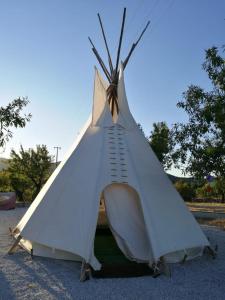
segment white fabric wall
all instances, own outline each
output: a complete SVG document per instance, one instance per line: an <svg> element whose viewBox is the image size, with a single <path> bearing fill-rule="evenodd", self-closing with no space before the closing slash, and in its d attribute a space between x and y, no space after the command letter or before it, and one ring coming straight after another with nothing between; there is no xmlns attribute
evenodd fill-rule
<svg viewBox="0 0 225 300"><path fill-rule="evenodd" d="M126 95L125 85L124 82L124 76L122 64L120 66L119 78L118 87L117 92L118 90L118 99L119 113L118 117L117 124L122 126L128 130L136 127L136 123L130 111Z"/></svg>
<svg viewBox="0 0 225 300"><path fill-rule="evenodd" d="M94 97L92 113L92 126L112 126L112 123L113 124L109 106L106 99L106 90L108 86L108 85L103 79L96 68L95 67L95 71L94 92Z"/></svg>
<svg viewBox="0 0 225 300"><path fill-rule="evenodd" d="M102 136L102 130L96 127L93 127L88 129L79 145L74 152L63 166L61 170L55 178L54 183L44 188L44 195L40 193L41 200L29 219L25 216L17 227L21 231L21 235L27 239L43 245L70 252L80 256L88 261L92 254L92 245L97 219L100 193L98 189L98 175L92 173L100 170L101 162L101 150L103 141ZM98 267L97 262L93 261L93 266ZM38 197L35 201L39 201Z"/></svg>
<svg viewBox="0 0 225 300"><path fill-rule="evenodd" d="M133 163L133 167L136 175L135 180L132 184L137 191L141 200L142 207L152 249L155 260L168 253L188 248L205 246L209 244L199 225L186 206L183 200L173 186L156 157L145 138L141 133L138 127L136 130L127 132L126 141L129 149L133 149L130 152L130 159Z"/></svg>
<svg viewBox="0 0 225 300"><path fill-rule="evenodd" d="M129 259L134 260L140 262L146 262L153 261L149 242L144 221L142 209L141 205L140 200L137 193L130 187L126 184L117 184L115 183L108 186L104 189L104 198L107 217L114 236L120 249Z"/></svg>
<svg viewBox="0 0 225 300"><path fill-rule="evenodd" d="M95 87L92 120L89 120L83 131L65 159L56 170L45 185L25 215L17 226L24 239L30 240L33 245L37 244L76 255L84 259L91 264L95 270L101 267L94 255L93 248L101 192L113 183L125 183L134 188L138 194L128 192L124 189L109 187L105 190L107 212L116 237L120 247L124 248L126 255L137 260L147 260L151 263L156 261L162 256L173 257L173 261L179 261L181 254L191 248L199 249L199 255L203 246L210 244L197 223L174 188L130 113L124 87L123 71L121 68L118 95L119 112L117 124L113 124L105 94L105 88L97 71L95 78ZM118 193L123 196L120 204ZM128 211L126 215L123 207ZM140 203L141 207L136 204Z"/></svg>

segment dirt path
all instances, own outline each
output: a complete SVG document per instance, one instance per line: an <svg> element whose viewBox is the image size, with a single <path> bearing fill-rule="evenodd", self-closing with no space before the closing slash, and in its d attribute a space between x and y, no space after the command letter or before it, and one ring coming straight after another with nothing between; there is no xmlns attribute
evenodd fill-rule
<svg viewBox="0 0 225 300"><path fill-rule="evenodd" d="M13 227L18 221L26 209L17 209L15 210L6 212L0 211L0 300L23 300L34 299L38 300L43 299L47 300L64 299L101 299L131 300L138 299L171 299L175 300L204 299L224 299L225 291L225 232L212 228L204 227L205 232L213 244L218 244L219 252L218 257L215 261L211 257L205 256L198 259L182 264L171 265L172 277L159 276L155 279L151 277L126 278L110 279L92 279L84 283L79 283L80 264L69 261L64 261L35 257L31 260L31 256L22 250L18 250L15 254L10 256L5 254L12 242L12 238L8 235L8 226Z"/></svg>

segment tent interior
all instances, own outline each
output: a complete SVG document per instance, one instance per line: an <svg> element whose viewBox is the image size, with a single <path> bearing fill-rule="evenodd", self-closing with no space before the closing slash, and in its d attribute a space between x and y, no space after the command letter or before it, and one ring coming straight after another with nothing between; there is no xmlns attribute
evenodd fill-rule
<svg viewBox="0 0 225 300"><path fill-rule="evenodd" d="M147 275L152 274L152 270L147 266L150 246L149 244L139 197L137 193L133 188L126 184L121 184L115 183L107 186L101 194L100 205L94 245L94 252L102 267L100 271L91 270L94 277L122 277Z"/></svg>

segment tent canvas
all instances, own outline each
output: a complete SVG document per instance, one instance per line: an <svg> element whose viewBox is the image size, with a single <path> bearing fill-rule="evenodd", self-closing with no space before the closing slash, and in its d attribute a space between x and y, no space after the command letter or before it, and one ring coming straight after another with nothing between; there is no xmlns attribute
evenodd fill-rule
<svg viewBox="0 0 225 300"><path fill-rule="evenodd" d="M95 88L92 118L87 124L67 156L54 172L15 229L22 237L21 243L26 247L33 250L33 255L38 255L57 258L79 260L85 260L96 270L102 267L94 255L93 246L100 202L100 197L103 191L107 215L113 233L119 247L126 256L133 260L146 262L151 266L163 256L167 262L181 261L186 254L188 259L201 255L204 247L210 245L198 224L173 186L130 113L125 92L123 70L121 64L118 89L119 116L116 123L113 123L106 97L106 85L96 68L95 75Z"/></svg>

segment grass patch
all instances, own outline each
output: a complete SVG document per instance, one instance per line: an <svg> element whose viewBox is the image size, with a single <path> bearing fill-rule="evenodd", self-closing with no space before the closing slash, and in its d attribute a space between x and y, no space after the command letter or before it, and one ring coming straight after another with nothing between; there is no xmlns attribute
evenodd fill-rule
<svg viewBox="0 0 225 300"><path fill-rule="evenodd" d="M113 263L117 263L115 262L122 263L130 263L130 260L127 259L121 251L117 245L115 240L109 228L98 228L96 232L95 241L94 247L95 255L101 263L108 263L106 264Z"/></svg>
<svg viewBox="0 0 225 300"><path fill-rule="evenodd" d="M101 227L96 230L94 249L95 255L102 265L102 269L99 271L92 271L92 276L99 278L113 278L130 277L134 277L148 275L153 275L153 272L146 263L138 263L130 260L126 258L117 245L115 240L109 228Z"/></svg>

